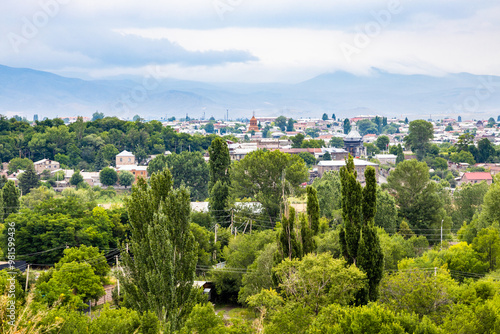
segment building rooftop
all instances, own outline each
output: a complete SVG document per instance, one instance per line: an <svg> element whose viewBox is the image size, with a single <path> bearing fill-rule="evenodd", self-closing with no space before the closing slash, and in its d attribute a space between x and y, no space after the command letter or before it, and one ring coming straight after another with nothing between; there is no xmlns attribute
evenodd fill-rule
<svg viewBox="0 0 500 334"><path fill-rule="evenodd" d="M345 161L343 160L323 160L318 163L318 166L345 166ZM354 158L353 161L355 166L378 166L378 164L368 161Z"/></svg>
<svg viewBox="0 0 500 334"><path fill-rule="evenodd" d="M120 171L129 171L133 170L140 171L147 171L147 166L128 165L127 165L124 165L117 167L117 170Z"/></svg>
<svg viewBox="0 0 500 334"><path fill-rule="evenodd" d="M375 158L380 159L378 158L387 159L396 159L397 157L396 155L392 154L377 154L376 153Z"/></svg>
<svg viewBox="0 0 500 334"><path fill-rule="evenodd" d="M465 173L464 174L464 178L465 177L469 180L492 180L492 177L490 173L488 172L467 172Z"/></svg>
<svg viewBox="0 0 500 334"><path fill-rule="evenodd" d="M362 137L358 131L357 131L356 127L353 127L353 128L345 138L344 136L344 141L355 140L361 140L362 138Z"/></svg>
<svg viewBox="0 0 500 334"><path fill-rule="evenodd" d="M116 156L120 157L125 156L129 157L130 156L134 156L134 154L125 150L121 152Z"/></svg>

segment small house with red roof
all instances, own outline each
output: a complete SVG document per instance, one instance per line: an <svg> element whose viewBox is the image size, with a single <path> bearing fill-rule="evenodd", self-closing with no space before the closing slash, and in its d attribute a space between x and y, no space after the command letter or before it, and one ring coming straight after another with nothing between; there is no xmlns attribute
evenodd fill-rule
<svg viewBox="0 0 500 334"><path fill-rule="evenodd" d="M481 181L486 181L489 186L492 183L493 179L490 173L488 172L465 172L461 178L460 182L463 183L469 183L473 184L483 182Z"/></svg>

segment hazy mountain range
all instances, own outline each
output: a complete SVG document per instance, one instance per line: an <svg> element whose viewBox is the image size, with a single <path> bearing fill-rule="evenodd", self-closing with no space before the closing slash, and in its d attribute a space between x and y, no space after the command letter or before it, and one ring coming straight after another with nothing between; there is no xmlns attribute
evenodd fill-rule
<svg viewBox="0 0 500 334"><path fill-rule="evenodd" d="M44 117L90 115L96 111L125 118L131 118L137 114L144 118L183 117L187 114L191 117L209 117L224 118L228 109L229 118L251 117L253 110L257 116L277 116L281 114L292 117L320 117L325 111L330 117L333 112L339 117L349 117L360 114L379 114L390 117L427 118L441 118L445 116L485 119L500 116L500 76L479 76L466 73L452 74L440 77L393 74L374 69L371 76L357 76L344 72L327 73L297 84L270 83L260 84L225 83L208 83L168 79L138 78L126 80L85 80L63 77L52 73L28 69L0 66L0 114L11 116L18 114L31 119L34 114Z"/></svg>

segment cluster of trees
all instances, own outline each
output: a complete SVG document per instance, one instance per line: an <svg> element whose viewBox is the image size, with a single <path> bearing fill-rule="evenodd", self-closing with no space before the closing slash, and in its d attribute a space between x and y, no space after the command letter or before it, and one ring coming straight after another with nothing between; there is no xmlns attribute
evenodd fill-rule
<svg viewBox="0 0 500 334"><path fill-rule="evenodd" d="M431 144L430 141L434 136L433 131L433 127L431 123L423 120L417 120L410 122L409 133L404 139L407 148L415 152L418 160L425 160L432 168L446 169L444 163L447 160L457 163L467 163L471 165L476 163L495 162L499 161L500 155L498 151L488 138L484 138L478 141L474 144L475 139L473 133L465 133L459 136L457 143L453 145L446 143L439 146L435 144Z"/></svg>
<svg viewBox="0 0 500 334"><path fill-rule="evenodd" d="M110 268L107 262L111 260L95 247L81 246L64 250L63 257L49 270L43 273L36 279L33 274L29 275L17 271L15 278L15 313L9 312L1 312L0 319L2 326L2 332L26 331L32 333L116 333L138 333L151 334L160 332L160 323L154 313L150 311L141 313L129 308L112 309L106 304L102 310L93 313L91 318L84 312L88 307L88 303L104 295L103 284L109 284L108 276ZM4 270L0 272L0 289L4 291L9 289L12 276ZM10 303L12 299L2 298L0 302L2 309L12 308Z"/></svg>
<svg viewBox="0 0 500 334"><path fill-rule="evenodd" d="M459 137L457 142L454 146L449 148L448 151L450 161L458 163L463 162L469 163L471 165L476 163L497 162L500 156L489 139L485 138L482 139L477 142L477 147L474 143L474 135L470 133L465 133Z"/></svg>
<svg viewBox="0 0 500 334"><path fill-rule="evenodd" d="M69 125L65 125L62 119L49 119L42 121L36 121L33 126L26 122L0 116L0 158L1 162L7 162L15 158L27 158L33 161L37 161L46 158L60 162L64 166L89 171L98 171L107 166L114 164L116 154L123 150L127 150L134 153L139 163L152 154L162 154L167 150L176 153L184 151L198 151L207 150L215 135L204 136L200 135L191 135L175 132L171 127L165 127L158 121L142 122L139 118L135 121L124 121L114 117L99 117L90 122L85 122L80 118L75 122Z"/></svg>
<svg viewBox="0 0 500 334"><path fill-rule="evenodd" d="M399 125L392 123L388 124L386 117L381 117L377 116L373 119L369 119L361 120L356 123L359 133L363 136L367 134L375 134L379 135L384 134L391 134L398 133Z"/></svg>

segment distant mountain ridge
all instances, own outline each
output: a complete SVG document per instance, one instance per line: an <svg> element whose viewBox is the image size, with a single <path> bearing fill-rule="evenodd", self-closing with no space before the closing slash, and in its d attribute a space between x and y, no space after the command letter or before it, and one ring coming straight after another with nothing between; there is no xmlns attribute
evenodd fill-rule
<svg viewBox="0 0 500 334"><path fill-rule="evenodd" d="M352 117L358 109L390 117L427 118L441 118L445 116L475 118L479 119L500 116L500 76L480 76L466 73L450 74L440 77L394 74L375 69L371 76L358 76L345 72L326 73L297 84L269 83L256 84L240 83L211 83L166 79L157 82L126 80L87 80L63 77L52 73L23 68L14 68L0 65L0 114L11 116L17 114L31 118L34 113L41 117L70 116L82 115L89 116L97 110L107 115L114 115L125 118L131 118L138 113L142 118L183 117L187 114L192 117L209 117L224 118L228 109L230 118L249 117L254 110L257 115L266 116L319 117L325 112L331 116L332 112L341 117Z"/></svg>

